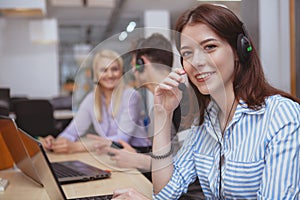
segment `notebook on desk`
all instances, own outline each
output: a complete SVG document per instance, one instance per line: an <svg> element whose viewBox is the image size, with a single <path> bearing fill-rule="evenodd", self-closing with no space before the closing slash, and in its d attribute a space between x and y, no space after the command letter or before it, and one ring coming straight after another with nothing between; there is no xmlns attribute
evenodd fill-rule
<svg viewBox="0 0 300 200"><path fill-rule="evenodd" d="M41 143L17 127L13 120L9 118L0 117L0 131L13 157L17 157L19 161L19 164L15 163L21 171L28 176L41 185L44 186L51 200L67 199L63 191L55 172L54 168L50 162L44 149L43 148ZM88 197L74 198L77 199L111 199L113 195L109 194L107 195L103 195ZM75 161L70 161L70 162L80 166L84 165L86 163ZM109 174L110 177L110 172L103 171Z"/></svg>

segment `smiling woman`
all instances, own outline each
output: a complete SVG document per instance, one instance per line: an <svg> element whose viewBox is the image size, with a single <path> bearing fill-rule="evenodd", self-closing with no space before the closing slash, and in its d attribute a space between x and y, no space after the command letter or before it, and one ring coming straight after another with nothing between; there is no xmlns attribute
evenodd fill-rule
<svg viewBox="0 0 300 200"><path fill-rule="evenodd" d="M177 21L176 28L179 36L176 41L176 45L182 57L184 68L188 76L189 81L196 95L199 107L199 115L186 140L174 159L170 156L162 159L152 158L152 178L154 189L154 199L176 199L187 190L188 185L198 178L206 199L297 199L299 195L299 174L295 170L299 165L298 153L300 148L298 135L300 128L300 100L289 94L273 87L266 81L261 63L254 45L246 30L243 22L230 10L222 6L211 4L201 4L201 5L182 14ZM159 155L167 155L171 148L170 137L170 120L173 110L178 106L178 97L182 96L178 87L183 81L180 73L173 71L156 89L154 95L155 130L152 152Z"/></svg>
<svg viewBox="0 0 300 200"><path fill-rule="evenodd" d="M199 26L187 25L182 31L185 33L181 40L181 45L180 52L182 56L185 69L188 74L194 74L190 78L191 82L200 90L202 94L209 94L214 91L218 93L223 90L232 87L231 83L233 78L234 62L238 58L235 58L234 53L227 42L220 37L207 26L203 24L197 25ZM203 34L197 34L199 33L205 33Z"/></svg>

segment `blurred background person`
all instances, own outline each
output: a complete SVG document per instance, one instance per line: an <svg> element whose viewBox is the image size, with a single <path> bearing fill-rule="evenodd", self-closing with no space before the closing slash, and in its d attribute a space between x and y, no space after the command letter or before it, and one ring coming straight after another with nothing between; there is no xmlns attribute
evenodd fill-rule
<svg viewBox="0 0 300 200"><path fill-rule="evenodd" d="M41 139L43 147L56 153L71 153L97 149L97 151L103 153L103 148L112 145L112 141L116 142L119 140L125 141L133 146L148 146L152 143L147 139L147 134L143 122L143 117L141 114L142 99L138 92L131 88L126 86L121 78L123 74L123 60L119 54L110 50L101 50L95 54L93 62L94 79L96 85L94 91L89 93L82 102L74 118L64 131L55 138L50 135ZM88 134L88 139L86 143L82 143L79 139L89 130L91 124L97 135Z"/></svg>

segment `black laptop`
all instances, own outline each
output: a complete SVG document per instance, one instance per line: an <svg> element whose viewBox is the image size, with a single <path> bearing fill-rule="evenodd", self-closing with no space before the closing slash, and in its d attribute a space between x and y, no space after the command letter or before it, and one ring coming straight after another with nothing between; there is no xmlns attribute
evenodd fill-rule
<svg viewBox="0 0 300 200"><path fill-rule="evenodd" d="M57 176L56 176L54 167L50 163L46 153L43 148L41 143L17 127L13 120L9 118L5 118L1 116L0 121L0 130L10 152L14 159L17 158L16 164L21 171L33 180L43 186L44 186L51 200L67 199L62 189ZM106 194L108 195L103 195L87 197L75 198L76 199L100 199L100 200L112 198L112 194ZM79 161L66 161L76 165L80 168L80 166L82 169L84 165L87 165L89 170L94 170L94 167ZM105 172L101 178L105 178L110 177L111 173L109 171L101 170L100 168L100 172ZM83 179L83 181L89 180L91 179ZM66 182L74 182L73 180Z"/></svg>
<svg viewBox="0 0 300 200"><path fill-rule="evenodd" d="M110 171L106 170L107 171L92 166L78 160L70 160L72 161L51 162L51 165L53 169L55 174L57 177L60 184L72 183L86 181L96 180L110 177Z"/></svg>

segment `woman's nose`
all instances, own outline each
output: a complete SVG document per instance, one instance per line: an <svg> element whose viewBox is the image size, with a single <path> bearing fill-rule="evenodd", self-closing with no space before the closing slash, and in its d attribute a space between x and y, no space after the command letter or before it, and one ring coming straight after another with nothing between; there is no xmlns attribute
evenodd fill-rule
<svg viewBox="0 0 300 200"><path fill-rule="evenodd" d="M194 67L200 67L205 65L207 61L207 55L201 50L197 50L194 54L192 58L191 63Z"/></svg>
<svg viewBox="0 0 300 200"><path fill-rule="evenodd" d="M113 74L112 70L107 70L107 73L108 77L112 77L113 75Z"/></svg>

